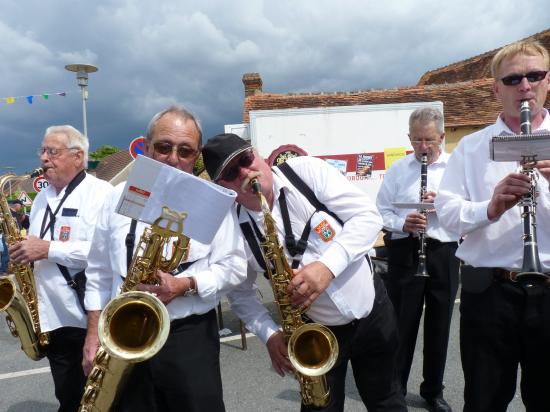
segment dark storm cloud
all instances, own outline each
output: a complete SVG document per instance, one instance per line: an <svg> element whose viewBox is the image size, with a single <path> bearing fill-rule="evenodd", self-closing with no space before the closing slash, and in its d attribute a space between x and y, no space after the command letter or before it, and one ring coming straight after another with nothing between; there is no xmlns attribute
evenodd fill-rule
<svg viewBox="0 0 550 412"><path fill-rule="evenodd" d="M37 100L32 106L21 100L10 106L0 101L0 167L15 166L20 173L37 165L35 153L47 125L68 123L82 129L81 101L74 74L64 70L64 64L82 62L98 65L101 70L90 75L90 99L88 103L88 127L92 151L103 143L126 147L131 139L142 134L151 115L174 102L185 104L200 116L207 137L220 132L225 124L241 122L243 94L242 75L247 72L260 72L266 92L355 90L413 85L424 72L493 49L548 28L550 9L542 0L531 1L520 7L518 2L506 1L497 4L470 0L448 4L433 0L396 2L392 5L371 1L200 1L58 1L2 1L0 20L0 97L67 91L67 97L52 96L48 101Z"/></svg>

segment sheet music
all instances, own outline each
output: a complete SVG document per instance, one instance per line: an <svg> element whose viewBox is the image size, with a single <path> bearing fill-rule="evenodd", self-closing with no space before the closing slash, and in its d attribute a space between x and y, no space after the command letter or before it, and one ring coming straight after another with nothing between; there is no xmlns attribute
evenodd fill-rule
<svg viewBox="0 0 550 412"><path fill-rule="evenodd" d="M233 191L151 159L143 156L137 156L134 165L116 209L117 213L151 224L161 215L162 207L165 206L178 212L185 212L189 215L184 222L183 234L202 243L209 244L213 238L225 216L234 203L237 194Z"/></svg>
<svg viewBox="0 0 550 412"><path fill-rule="evenodd" d="M490 155L492 160L497 161L521 161L526 158L533 157L537 160L546 160L550 159L550 133L545 131L540 133L520 135L502 135L492 137L490 144Z"/></svg>

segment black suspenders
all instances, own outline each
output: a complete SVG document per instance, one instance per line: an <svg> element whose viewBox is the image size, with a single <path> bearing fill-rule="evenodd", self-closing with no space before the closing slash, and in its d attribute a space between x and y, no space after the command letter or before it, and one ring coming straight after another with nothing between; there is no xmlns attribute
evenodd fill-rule
<svg viewBox="0 0 550 412"><path fill-rule="evenodd" d="M297 243L292 233L286 198L283 189L281 189L279 199L285 232L285 244L290 255L294 258L292 262L292 268L297 268L303 254L307 247L307 238L311 229L310 224L311 216L306 224L300 238ZM294 187L315 207L316 212L322 211L333 217L342 227L345 223L333 212L329 210L323 203L319 201L312 189L305 183L287 163L283 163L277 166ZM264 258L260 247L258 241L262 242L264 238L253 219L249 215L249 222L240 223L243 234L258 264L265 270L266 267ZM366 257L372 272L372 265L369 257L367 254ZM237 215L240 215L241 206L237 205Z"/></svg>

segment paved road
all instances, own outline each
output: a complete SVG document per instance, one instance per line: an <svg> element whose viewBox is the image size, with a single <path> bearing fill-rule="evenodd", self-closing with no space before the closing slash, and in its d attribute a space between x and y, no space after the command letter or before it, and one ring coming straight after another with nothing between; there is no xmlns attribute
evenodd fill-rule
<svg viewBox="0 0 550 412"><path fill-rule="evenodd" d="M299 411L299 395L296 382L290 377L281 378L270 369L270 362L265 348L255 336L247 337L248 349L243 352L239 334L222 338L221 353L221 360L226 408L230 412ZM45 360L35 362L28 360L18 348L18 340L12 337L2 320L0 327L0 412L53 412L57 410L57 403L53 393L53 384ZM455 304L450 346L445 379L446 388L445 397L456 412L462 410L463 381L458 348L458 304ZM417 394L421 379L421 340L419 339L416 355L409 383L409 393L407 400L410 411L426 411L427 406ZM347 396L346 403L346 412L365 411L355 387L350 368L346 385ZM224 303L223 310L224 326L234 332L238 332L238 322ZM508 410L512 412L524 410L520 400L517 395ZM260 287L264 301L269 302L272 298L266 285ZM271 310L275 309L270 305Z"/></svg>

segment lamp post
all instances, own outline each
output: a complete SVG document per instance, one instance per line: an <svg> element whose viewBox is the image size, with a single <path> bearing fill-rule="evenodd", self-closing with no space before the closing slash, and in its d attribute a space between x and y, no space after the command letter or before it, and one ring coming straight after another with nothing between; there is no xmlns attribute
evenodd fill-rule
<svg viewBox="0 0 550 412"><path fill-rule="evenodd" d="M76 72L77 82L81 89L82 93L82 99L83 121L83 131L85 136L88 136L87 131L87 121L86 106L86 102L88 98L88 92L87 88L88 84L88 73L96 72L99 69L95 66L87 64L70 64L65 66L65 69L69 71Z"/></svg>

